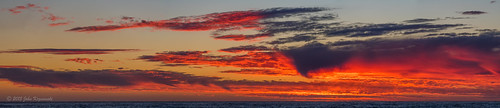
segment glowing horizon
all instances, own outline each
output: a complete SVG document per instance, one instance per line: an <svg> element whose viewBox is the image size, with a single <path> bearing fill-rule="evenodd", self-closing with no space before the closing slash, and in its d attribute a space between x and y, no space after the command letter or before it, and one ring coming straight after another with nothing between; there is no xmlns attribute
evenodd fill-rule
<svg viewBox="0 0 500 108"><path fill-rule="evenodd" d="M223 3L208 2L163 1L135 2L108 1L100 3L84 1L59 1L2 1L1 7L0 70L0 97L12 102L8 97L25 96L50 97L57 101L496 101L500 100L500 38L499 23L495 20L500 18L498 3L487 1L426 1L412 0L405 2L395 0L381 1L345 1L339 0L318 2L288 1L257 3L241 1L234 1ZM205 8L201 5L214 6Z"/></svg>

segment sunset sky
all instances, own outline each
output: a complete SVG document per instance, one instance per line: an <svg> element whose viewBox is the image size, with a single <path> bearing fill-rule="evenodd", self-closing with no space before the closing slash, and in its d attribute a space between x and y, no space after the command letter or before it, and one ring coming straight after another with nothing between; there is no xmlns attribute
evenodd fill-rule
<svg viewBox="0 0 500 108"><path fill-rule="evenodd" d="M298 0L254 0L250 1L236 0L197 0L193 1L179 0L149 0L145 1L129 0L1 0L0 8L0 101L9 101L5 98L16 96L52 97L56 101L500 101L500 20L500 3L490 0L317 0L312 1Z"/></svg>

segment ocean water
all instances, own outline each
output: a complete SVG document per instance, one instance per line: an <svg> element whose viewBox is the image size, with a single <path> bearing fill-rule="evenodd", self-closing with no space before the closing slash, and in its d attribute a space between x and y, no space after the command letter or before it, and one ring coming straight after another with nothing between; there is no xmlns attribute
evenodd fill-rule
<svg viewBox="0 0 500 108"><path fill-rule="evenodd" d="M5 108L3 107L26 108L36 108L40 107L47 108L87 108L92 107L109 108L113 107L128 108L138 108L136 107L144 108L161 108L165 107L170 108L222 108L242 108L246 107L255 108L309 108L307 107L320 108L324 107L333 108L400 108L404 108L408 107L413 108L418 108L422 107L429 108L500 108L500 102L33 102L29 103L23 102L0 102L0 107Z"/></svg>

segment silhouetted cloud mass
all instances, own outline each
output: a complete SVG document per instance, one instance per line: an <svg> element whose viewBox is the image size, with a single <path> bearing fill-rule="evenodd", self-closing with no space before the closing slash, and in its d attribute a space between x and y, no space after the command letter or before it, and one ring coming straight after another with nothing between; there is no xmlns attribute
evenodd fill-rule
<svg viewBox="0 0 500 108"><path fill-rule="evenodd" d="M498 55L500 50L500 40L498 32L486 32L474 36L473 33L465 33L464 36L453 36L448 35L441 37L435 37L411 39L389 39L377 38L366 40L342 41L326 44L314 42L301 47L285 50L284 54L292 60L298 72L307 77L312 77L308 74L329 70L329 72L361 71L373 71L403 73L416 73L420 72L427 73L439 73L472 75L477 74L498 74L500 70L499 66L500 58ZM436 71L437 68L441 71Z"/></svg>

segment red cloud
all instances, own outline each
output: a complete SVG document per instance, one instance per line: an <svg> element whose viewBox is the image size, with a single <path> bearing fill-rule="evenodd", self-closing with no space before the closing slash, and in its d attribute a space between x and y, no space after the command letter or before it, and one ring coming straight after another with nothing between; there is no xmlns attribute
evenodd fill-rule
<svg viewBox="0 0 500 108"><path fill-rule="evenodd" d="M135 17L123 17L119 20L115 21L110 20L106 20L106 23L112 23L117 22L116 24L104 25L93 26L75 27L66 31L81 32L86 32L109 31L119 30L123 29L136 28L149 27L157 29L161 29L177 31L205 31L214 30L214 39L219 39L236 41L249 40L259 38L272 36L272 33L261 33L250 35L224 35L218 34L226 31L247 29L260 30L266 25L260 23L265 19L280 18L291 17L296 15L300 13L309 13L322 11L329 10L326 8L272 8L268 9L255 10L239 11L235 11L218 13L214 13L197 16L192 16L178 17L165 20L152 21L136 19Z"/></svg>
<svg viewBox="0 0 500 108"><path fill-rule="evenodd" d="M48 7L42 7L35 4L33 4L29 3L24 6L17 6L13 8L7 9L13 14L18 14L23 12L21 11L28 10L33 12L37 12L42 14L42 20L48 20L52 22L56 22L57 23L52 23L48 25L50 26L57 26L66 25L70 23L72 23L72 21L58 22L55 21L62 21L66 19L66 18L54 15L53 13L48 12L46 11L50 8Z"/></svg>
<svg viewBox="0 0 500 108"><path fill-rule="evenodd" d="M53 23L49 24L49 26L58 26L67 25L73 22L69 21L67 22Z"/></svg>
<svg viewBox="0 0 500 108"><path fill-rule="evenodd" d="M230 56L228 55L221 55L217 56L211 55L207 55L208 51L180 51L178 52L171 52L159 53L153 56L142 56L138 59L142 59L150 61L158 61L162 62L167 65L185 64L194 65L201 65L220 66L224 66L246 68L258 68L265 69L263 68L273 69L274 72L280 72L284 74L288 74L295 73L294 67L291 63L290 59L289 59L282 54L278 52L249 52L243 55Z"/></svg>
<svg viewBox="0 0 500 108"><path fill-rule="evenodd" d="M257 14L259 13L253 10L249 11L239 11L220 13L216 13L199 16L185 17L180 17L174 18L167 20L154 21L138 20L133 20L133 17L123 17L122 20L128 20L131 22L127 22L116 25L95 26L79 27L73 28L67 31L85 32L108 31L131 28L148 27L152 27L161 29L165 29L179 31L200 31L213 30L227 28L254 28L258 27L258 20L264 16Z"/></svg>

